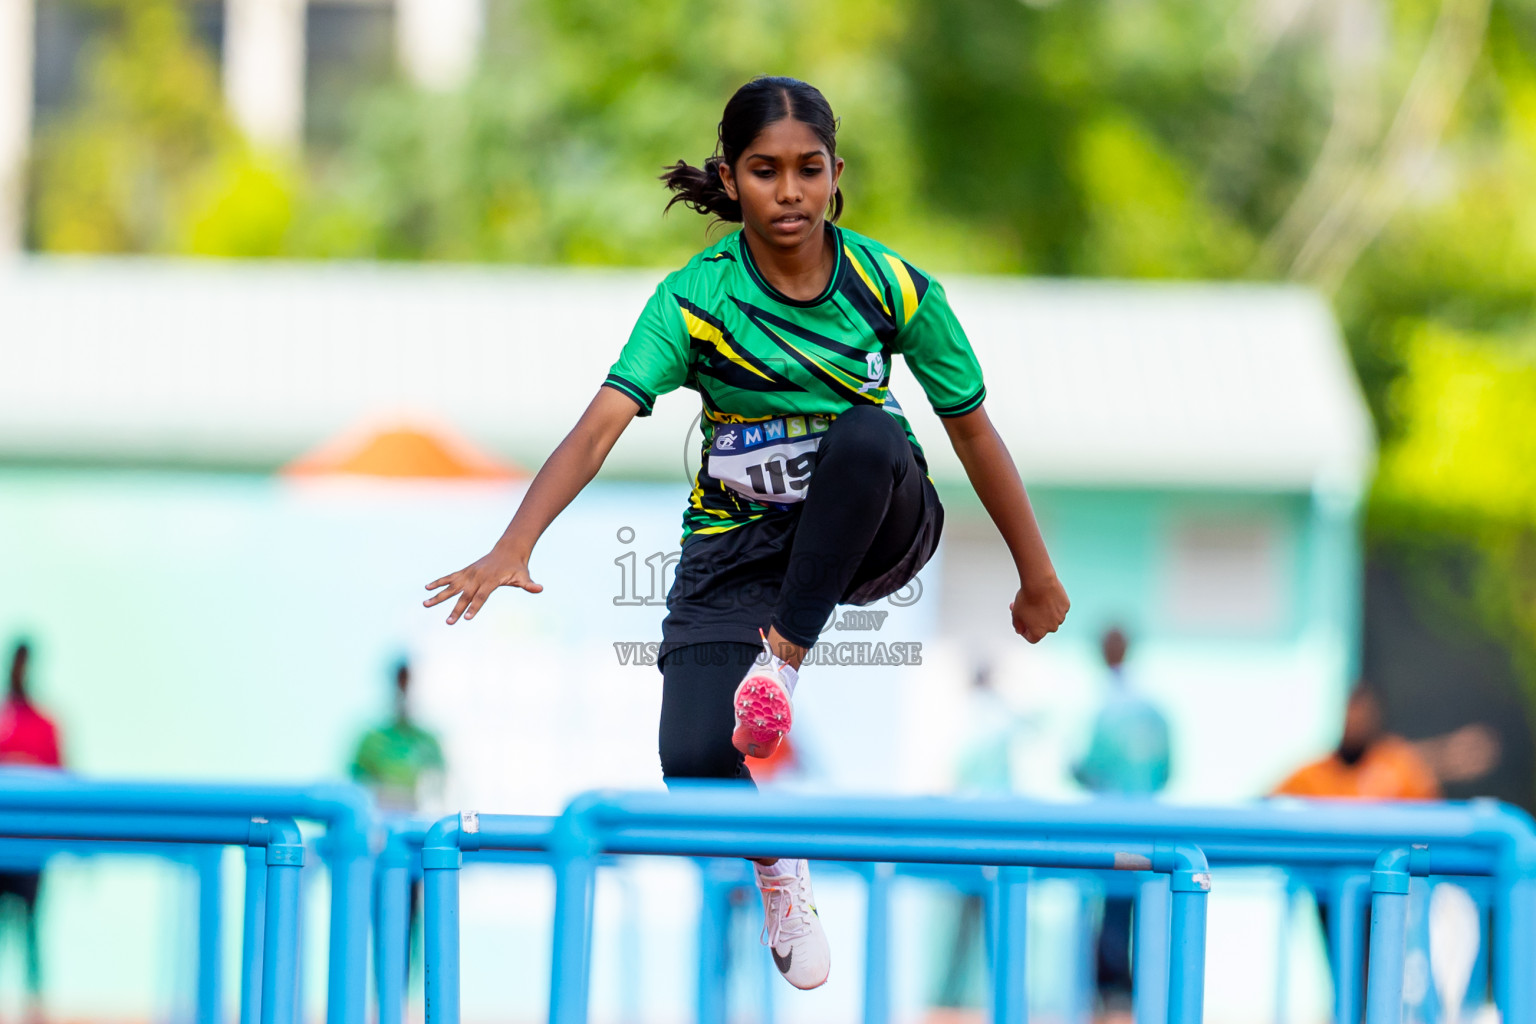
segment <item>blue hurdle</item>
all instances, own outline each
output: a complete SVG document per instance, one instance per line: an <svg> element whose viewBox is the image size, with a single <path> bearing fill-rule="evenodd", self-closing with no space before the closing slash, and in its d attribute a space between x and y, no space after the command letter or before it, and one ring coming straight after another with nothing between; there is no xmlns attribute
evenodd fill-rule
<svg viewBox="0 0 1536 1024"><path fill-rule="evenodd" d="M1415 875L1487 876L1492 882L1495 922L1494 993L1507 1021L1531 1019L1532 979L1524 969L1536 948L1536 831L1525 814L1493 803L1373 806L1278 803L1217 811L1105 800L1068 806L1025 802L755 797L703 788L680 794L593 794L577 799L559 819L467 814L443 819L430 829L422 848L425 894L428 1024L458 1024L458 871L465 851L518 850L547 857L556 874L556 904L550 1010L552 1024L585 1021L594 859L605 853L726 857L805 856L823 860L998 865L994 902L994 1020L1024 1020L1023 929L1028 867L1161 873L1172 883L1165 891L1154 878L1138 883L1144 906L1168 912L1143 914L1138 929L1138 1023L1198 1021L1203 1000L1205 863L1278 866L1368 880L1372 905L1370 988L1366 998L1368 1024L1400 1024L1409 878ZM883 970L866 976L866 1021L877 1022L889 1015ZM872 926L883 921L883 896L895 869L870 868ZM884 962L884 928L871 927L871 965ZM701 987L700 1008L718 1005Z"/></svg>
<svg viewBox="0 0 1536 1024"><path fill-rule="evenodd" d="M1167 958L1170 966L1167 1020L1172 1024L1199 1024L1203 1008L1205 908L1210 878L1203 853L1193 844L1118 840L1111 837L1041 838L1043 830L1025 819L979 814L969 805L933 800L744 799L739 789L700 789L678 794L592 794L578 799L554 821L498 815L465 815L444 819L431 829L421 855L425 875L427 1002L428 1024L459 1024L458 872L464 849L511 849L548 852L557 879L550 1007L551 1024L585 1022L595 858L604 853L732 857L809 856L819 859L896 862L996 864L1013 900L1006 916L1015 926L997 931L998 963L1013 965L997 984L1000 1020L1020 1021L1025 1010L1022 971L1023 873L1014 869L1032 866L1158 872L1170 876L1172 903Z"/></svg>
<svg viewBox="0 0 1536 1024"><path fill-rule="evenodd" d="M1353 1021L1363 1002L1368 1024L1400 1024L1409 888L1413 876L1473 876L1493 917L1492 990L1506 1021L1536 1020L1536 864L1536 829L1526 815L1494 803L1371 806L1282 802L1216 810L1104 800L1066 806L1019 800L976 801L748 796L735 786L674 793L595 793L576 799L558 818L464 813L433 823L395 823L374 867L380 826L365 793L356 787L213 786L87 782L56 774L10 772L0 775L0 854L32 863L60 850L143 852L183 850L203 859L197 1020L217 1020L217 861L197 851L220 845L244 846L247 859L241 1024L298 1024L298 891L306 852L295 819L319 820L327 829L321 852L333 871L328 1012L333 1024L363 1024L371 883L378 885L377 938L380 1024L399 1024L404 992L406 898L411 871L418 862L424 879L427 1010L430 1024L459 1023L458 877L465 858L550 864L557 882L549 1015L554 1024L586 1020L595 871L611 854L720 858L798 856L859 863L869 891L865 1024L888 1021L888 893L897 874L957 872L930 865L991 866L984 882L990 906L994 1020L1013 1023L1025 1017L1025 924L1030 874L1052 871L1088 872L1135 889L1143 910L1137 926L1137 1024L1194 1024L1202 1014L1208 865L1278 865L1338 907L1338 1020ZM1352 935L1368 889L1371 907L1370 981L1362 1000ZM724 1003L701 976L699 1006L703 1024L718 1020Z"/></svg>
<svg viewBox="0 0 1536 1024"><path fill-rule="evenodd" d="M375 989L378 1006L378 1024L401 1024L406 993L410 882L413 875L422 875L423 849L432 834L434 823L406 818L391 818L384 821L385 844L377 859L374 909ZM552 833L554 818L545 816L526 816L528 842L511 849L477 849L473 844L460 848L460 864L466 852L472 862L547 866L549 862L547 837ZM450 819L457 828L458 815Z"/></svg>
<svg viewBox="0 0 1536 1024"><path fill-rule="evenodd" d="M369 886L372 876L374 811L367 793L354 785L282 786L232 786L84 781L63 773L11 770L0 774L0 837L14 839L227 845L247 847L246 912L242 969L241 1024L296 1024L298 1017L298 921L299 877L304 861L304 847L295 819L319 820L327 827L324 851L332 876L328 1020L334 1024L364 1024L366 1005L366 955L369 926Z"/></svg>
<svg viewBox="0 0 1536 1024"><path fill-rule="evenodd" d="M195 872L197 879L196 943L197 947L196 977L192 1018L195 1024L222 1024L222 945L220 896L223 873L220 847L111 840L82 841L0 838L0 871L41 871L52 856L59 854L81 857L108 856L146 857L187 866ZM0 835L5 834L5 815L0 814Z"/></svg>

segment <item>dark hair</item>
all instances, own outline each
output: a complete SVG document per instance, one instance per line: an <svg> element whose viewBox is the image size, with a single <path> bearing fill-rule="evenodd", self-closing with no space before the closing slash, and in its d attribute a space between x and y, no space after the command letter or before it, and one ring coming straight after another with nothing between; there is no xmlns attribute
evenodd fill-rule
<svg viewBox="0 0 1536 1024"><path fill-rule="evenodd" d="M813 86L797 79L779 76L760 76L740 87L726 104L717 132L717 152L705 160L702 167L695 167L681 160L667 168L660 178L674 194L667 204L667 210L679 202L702 214L712 214L723 221L739 223L742 219L740 204L726 193L720 174L721 165L734 167L741 154L765 127L790 117L809 126L835 161L838 121L823 94ZM843 210L844 200L840 186L835 189L830 220L835 223Z"/></svg>
<svg viewBox="0 0 1536 1024"><path fill-rule="evenodd" d="M25 689L26 680L20 672L21 665L25 661L30 662L31 644L27 638L21 638L14 644L10 668L9 692L12 697L26 698Z"/></svg>

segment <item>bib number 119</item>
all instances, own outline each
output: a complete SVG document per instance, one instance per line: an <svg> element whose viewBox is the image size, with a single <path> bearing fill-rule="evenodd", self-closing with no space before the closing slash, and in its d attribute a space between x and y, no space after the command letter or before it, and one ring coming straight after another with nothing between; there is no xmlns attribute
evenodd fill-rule
<svg viewBox="0 0 1536 1024"><path fill-rule="evenodd" d="M790 488L802 492L807 486L815 464L815 451L803 453L788 460L772 459L760 465L748 465L743 468L755 491L762 494L787 495Z"/></svg>

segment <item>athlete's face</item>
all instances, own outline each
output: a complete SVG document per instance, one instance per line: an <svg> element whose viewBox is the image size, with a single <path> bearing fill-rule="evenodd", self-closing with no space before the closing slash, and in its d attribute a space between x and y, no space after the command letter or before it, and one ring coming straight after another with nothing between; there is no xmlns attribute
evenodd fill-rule
<svg viewBox="0 0 1536 1024"><path fill-rule="evenodd" d="M770 245L787 249L797 248L818 235L844 165L842 159L833 159L825 146L809 126L792 118L785 118L765 127L741 155L734 167L721 166L722 181L728 194L740 203L744 226Z"/></svg>

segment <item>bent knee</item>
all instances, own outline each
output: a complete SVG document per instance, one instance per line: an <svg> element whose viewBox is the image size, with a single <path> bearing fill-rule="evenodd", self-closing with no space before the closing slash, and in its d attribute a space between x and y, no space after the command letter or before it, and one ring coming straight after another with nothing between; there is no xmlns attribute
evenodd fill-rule
<svg viewBox="0 0 1536 1024"><path fill-rule="evenodd" d="M714 739L691 737L662 743L660 756L663 778L666 782L715 779L734 780L743 777L743 757L735 748L727 735Z"/></svg>
<svg viewBox="0 0 1536 1024"><path fill-rule="evenodd" d="M883 454L895 459L905 457L908 445L906 435L897 418L878 406L857 406L840 413L829 430L828 447L840 449L846 447L856 449L862 454Z"/></svg>

